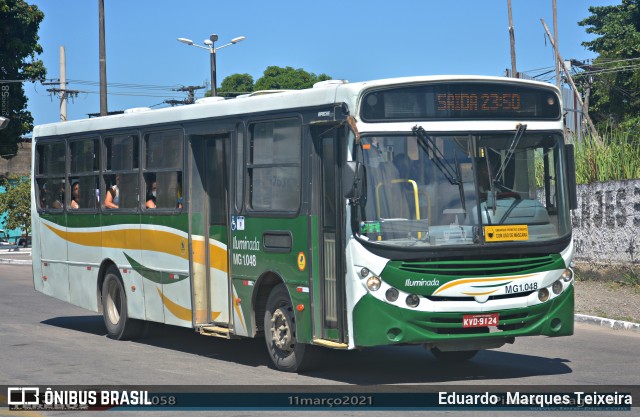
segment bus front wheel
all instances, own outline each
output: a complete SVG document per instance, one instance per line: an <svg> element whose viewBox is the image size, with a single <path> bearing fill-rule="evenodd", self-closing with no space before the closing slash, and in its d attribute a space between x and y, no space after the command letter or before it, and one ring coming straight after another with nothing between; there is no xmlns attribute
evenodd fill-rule
<svg viewBox="0 0 640 417"><path fill-rule="evenodd" d="M142 322L128 317L126 293L118 270L114 265L107 269L102 287L102 297L103 317L108 336L113 339L120 340L132 338L140 334L142 327Z"/></svg>
<svg viewBox="0 0 640 417"><path fill-rule="evenodd" d="M278 370L289 372L299 372L307 370L313 366L318 353L313 345L299 343L296 339L296 323L294 309L285 285L281 284L273 288L267 300L264 322L264 332L268 353L273 363Z"/></svg>

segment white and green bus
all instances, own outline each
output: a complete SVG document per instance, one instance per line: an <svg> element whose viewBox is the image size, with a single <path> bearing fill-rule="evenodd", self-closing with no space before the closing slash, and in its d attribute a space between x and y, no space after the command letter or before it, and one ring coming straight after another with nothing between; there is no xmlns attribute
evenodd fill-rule
<svg viewBox="0 0 640 417"><path fill-rule="evenodd" d="M201 334L223 338L263 337L276 369L299 372L312 364L319 348L352 349L395 344L422 344L442 360L466 360L482 349L497 348L523 335L567 336L573 333L574 297L570 210L576 206L573 148L565 143L559 90L550 84L497 77L429 76L351 83L328 80L306 90L251 95L234 99L210 98L194 105L156 110L138 109L119 115L38 126L33 134L33 270L35 290L102 314L110 338L136 338L145 320L192 328Z"/></svg>

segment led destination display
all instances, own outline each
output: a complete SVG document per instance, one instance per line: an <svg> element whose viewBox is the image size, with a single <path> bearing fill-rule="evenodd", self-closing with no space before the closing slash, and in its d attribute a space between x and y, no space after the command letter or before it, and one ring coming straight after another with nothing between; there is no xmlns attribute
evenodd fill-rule
<svg viewBox="0 0 640 417"><path fill-rule="evenodd" d="M497 83L466 83L456 82L454 83L437 83L419 86L395 88L373 91L364 95L361 107L361 116L364 121L371 122L410 120L433 120L460 119L476 120L480 119L503 120L560 120L561 112L558 96L552 89Z"/></svg>

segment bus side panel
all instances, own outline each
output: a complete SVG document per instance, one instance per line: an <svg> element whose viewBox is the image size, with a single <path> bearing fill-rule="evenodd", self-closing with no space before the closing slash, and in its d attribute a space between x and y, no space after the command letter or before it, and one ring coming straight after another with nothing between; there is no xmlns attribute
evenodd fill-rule
<svg viewBox="0 0 640 417"><path fill-rule="evenodd" d="M189 276L189 261L187 225L188 218L186 214L182 214L170 216L156 215L148 215L143 212L141 219L140 237L141 243L140 258L130 261L135 263L134 268L143 277L145 313L147 320L186 327L192 327L192 319L191 296Z"/></svg>
<svg viewBox="0 0 640 417"><path fill-rule="evenodd" d="M35 191L32 183L31 197L32 199L31 217L32 225L31 224L32 232L32 268L34 288L36 291L43 292L44 289L43 272L41 260L41 243L40 224L40 217L36 210L35 201Z"/></svg>
<svg viewBox="0 0 640 417"><path fill-rule="evenodd" d="M293 305L300 308L294 309L296 322L297 340L304 343L312 342L311 313L311 303L309 290L308 237L308 221L307 216L300 216L293 218L274 218L245 216L243 224L232 229L232 241L230 247L230 256L232 257L233 281L238 292L245 317L252 317L248 313L251 298L247 298L249 293L253 294L254 286L244 286L242 279L252 283L267 272L282 279L286 285ZM269 237L275 235L289 235L291 247L265 247L265 242L269 242ZM262 317L256 317L256 321L262 322Z"/></svg>
<svg viewBox="0 0 640 417"><path fill-rule="evenodd" d="M98 214L77 214L67 217L67 244L69 272L69 302L92 311L98 312L97 281L101 259L100 252L95 248L101 246L101 236L99 228L89 226L98 224ZM87 240L83 243L77 238L82 234Z"/></svg>
<svg viewBox="0 0 640 417"><path fill-rule="evenodd" d="M42 292L53 297L64 301L69 302L69 285L67 259L67 253L65 215L61 213L59 214L42 214L39 230L41 236L40 243L40 247L42 264Z"/></svg>
<svg viewBox="0 0 640 417"><path fill-rule="evenodd" d="M127 298L128 315L132 318L146 320L143 285L143 278L141 274L133 269L132 260L141 259L140 219L138 214L105 214L101 215L102 231L102 259L108 259L114 262L118 269L123 282Z"/></svg>

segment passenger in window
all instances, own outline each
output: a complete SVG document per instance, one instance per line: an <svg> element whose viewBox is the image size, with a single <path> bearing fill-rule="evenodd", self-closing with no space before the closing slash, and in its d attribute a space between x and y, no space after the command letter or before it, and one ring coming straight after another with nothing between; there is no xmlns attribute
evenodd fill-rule
<svg viewBox="0 0 640 417"><path fill-rule="evenodd" d="M157 207L156 203L157 189L157 181L155 179L148 181L147 193L145 207L153 209Z"/></svg>
<svg viewBox="0 0 640 417"><path fill-rule="evenodd" d="M181 175L182 174L178 173L177 196L177 199L176 208L181 209L183 206L182 185L181 180Z"/></svg>
<svg viewBox="0 0 640 417"><path fill-rule="evenodd" d="M107 191L105 198L105 208L115 209L119 208L119 188L120 176L116 174L116 184L110 187Z"/></svg>
<svg viewBox="0 0 640 417"><path fill-rule="evenodd" d="M53 197L52 201L51 208L57 209L61 209L65 207L63 203L65 194L65 188L64 190L65 185L64 182L60 184L60 188L58 193Z"/></svg>
<svg viewBox="0 0 640 417"><path fill-rule="evenodd" d="M73 182L71 187L72 195L70 206L71 209L76 209L80 208L79 201L80 185L78 181L74 181L76 182Z"/></svg>

